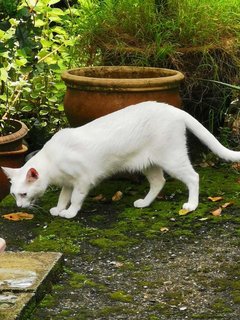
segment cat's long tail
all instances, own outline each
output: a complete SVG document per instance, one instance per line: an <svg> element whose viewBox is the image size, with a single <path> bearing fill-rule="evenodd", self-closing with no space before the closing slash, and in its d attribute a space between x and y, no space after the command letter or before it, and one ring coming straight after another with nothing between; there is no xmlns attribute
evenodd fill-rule
<svg viewBox="0 0 240 320"><path fill-rule="evenodd" d="M240 152L230 150L222 145L206 128L194 118L186 112L185 121L186 127L197 137L214 153L221 158L227 161L240 161Z"/></svg>

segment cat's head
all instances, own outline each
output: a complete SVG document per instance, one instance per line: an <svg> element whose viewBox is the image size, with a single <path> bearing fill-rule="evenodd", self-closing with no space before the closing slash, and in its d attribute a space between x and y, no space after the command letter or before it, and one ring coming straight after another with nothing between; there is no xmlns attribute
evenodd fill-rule
<svg viewBox="0 0 240 320"><path fill-rule="evenodd" d="M32 205L37 198L43 194L47 187L46 183L39 173L35 168L26 168L25 167L14 169L12 168L2 167L3 171L9 179L11 184L10 192L14 197L16 201L18 207L28 207Z"/></svg>

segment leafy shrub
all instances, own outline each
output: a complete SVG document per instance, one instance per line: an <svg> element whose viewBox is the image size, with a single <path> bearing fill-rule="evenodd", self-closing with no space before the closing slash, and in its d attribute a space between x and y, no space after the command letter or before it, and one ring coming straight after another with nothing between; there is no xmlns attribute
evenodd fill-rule
<svg viewBox="0 0 240 320"><path fill-rule="evenodd" d="M65 125L65 118L63 112L63 98L65 90L65 86L61 80L60 75L63 70L70 67L72 62L72 50L74 43L74 35L71 31L71 8L64 10L54 7L60 0L10 1L1 1L0 4L2 20L0 24L0 117L14 117L26 121L31 128L36 123L41 127L46 127L50 134ZM15 11L14 17L11 13ZM14 2L15 6L11 6Z"/></svg>

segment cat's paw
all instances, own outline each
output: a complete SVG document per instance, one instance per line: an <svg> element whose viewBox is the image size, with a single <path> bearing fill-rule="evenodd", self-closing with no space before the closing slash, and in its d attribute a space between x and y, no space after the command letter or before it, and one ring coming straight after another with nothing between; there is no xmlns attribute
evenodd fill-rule
<svg viewBox="0 0 240 320"><path fill-rule="evenodd" d="M66 209L67 210L62 210L59 214L59 216L65 218L70 219L76 216L77 214L78 213L74 210Z"/></svg>
<svg viewBox="0 0 240 320"><path fill-rule="evenodd" d="M56 207L54 207L50 209L50 214L53 216L59 216L60 213L58 208Z"/></svg>
<svg viewBox="0 0 240 320"><path fill-rule="evenodd" d="M190 211L188 212L193 211L197 208L198 205L197 204L189 203L184 203L182 208L185 210Z"/></svg>
<svg viewBox="0 0 240 320"><path fill-rule="evenodd" d="M134 203L134 207L139 208L143 208L149 206L149 203L147 202L143 199L138 199L140 200L136 200Z"/></svg>

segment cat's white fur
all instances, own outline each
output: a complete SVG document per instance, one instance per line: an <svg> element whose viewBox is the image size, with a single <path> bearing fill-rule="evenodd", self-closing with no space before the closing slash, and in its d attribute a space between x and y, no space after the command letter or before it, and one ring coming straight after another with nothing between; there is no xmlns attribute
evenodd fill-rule
<svg viewBox="0 0 240 320"><path fill-rule="evenodd" d="M81 127L64 129L55 134L36 155L32 158L20 169L2 168L11 180L11 193L15 196L18 207L29 207L33 200L42 194L50 184L57 185L62 187L57 206L50 210L51 215L69 218L75 217L90 189L103 179L117 172L126 170L132 172L140 171L148 178L150 189L144 199L135 200L134 206L138 208L149 206L163 187L165 182L163 171L185 183L189 191L188 201L182 207L192 212L198 207L199 185L199 176L194 170L189 160L186 143L186 128L192 132L218 156L229 161L240 161L240 152L231 151L220 144L211 133L189 114L181 110L163 103L151 102L144 102L123 109L100 118Z"/></svg>

